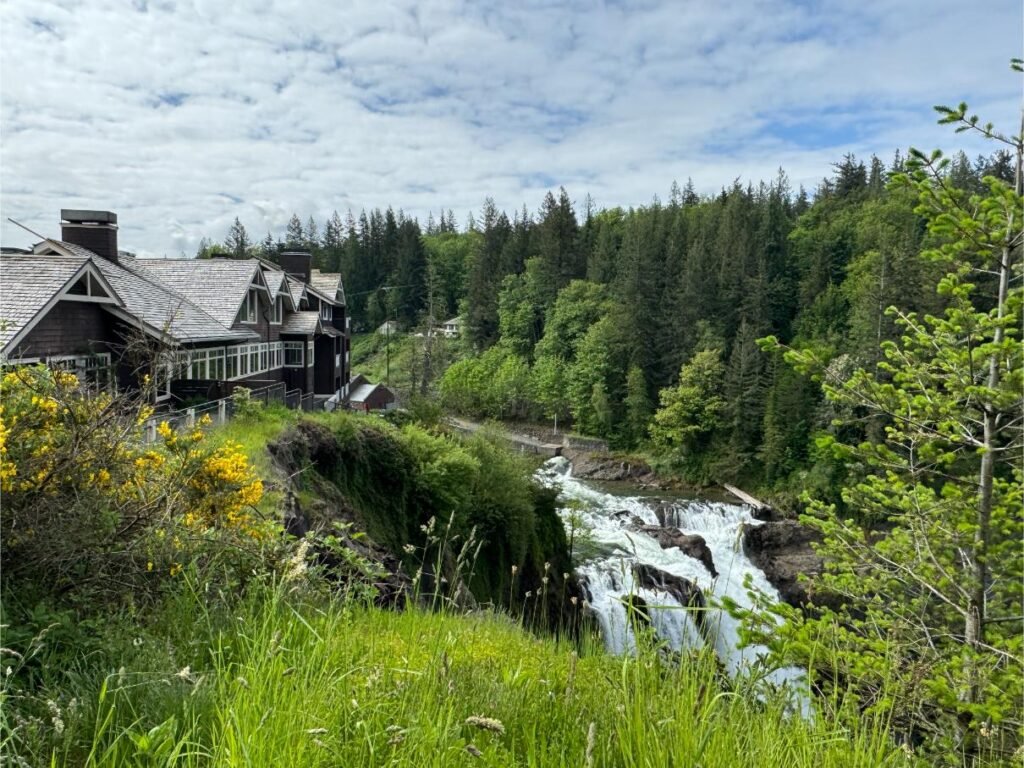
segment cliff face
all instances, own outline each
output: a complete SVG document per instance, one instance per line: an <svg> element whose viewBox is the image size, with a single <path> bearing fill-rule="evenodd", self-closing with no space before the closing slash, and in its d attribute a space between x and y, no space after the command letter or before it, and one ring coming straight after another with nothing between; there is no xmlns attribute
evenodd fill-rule
<svg viewBox="0 0 1024 768"><path fill-rule="evenodd" d="M477 436L461 442L413 428L399 430L346 418L328 427L321 423L301 422L267 446L277 465L288 478L300 512L292 515L297 530L328 531L337 520L367 534L352 543L391 573L423 595L441 595L464 604L490 603L525 612L543 624L559 627L563 604L580 591L573 578L567 543L553 492L534 484L527 468L505 449ZM527 604L542 594L546 597L542 608Z"/></svg>

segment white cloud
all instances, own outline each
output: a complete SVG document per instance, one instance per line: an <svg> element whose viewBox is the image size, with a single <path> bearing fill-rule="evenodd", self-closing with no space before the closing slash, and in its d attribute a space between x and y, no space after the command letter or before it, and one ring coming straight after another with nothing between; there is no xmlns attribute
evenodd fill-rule
<svg viewBox="0 0 1024 768"><path fill-rule="evenodd" d="M122 247L149 253L192 253L202 235L221 238L236 215L256 238L281 230L292 212L322 220L333 210L392 205L415 215L452 207L460 221L489 194L504 208L538 207L548 183L565 184L577 201L590 191L601 205L641 204L691 175L700 190L712 191L736 178L768 179L781 164L795 183L814 184L845 151L889 157L896 146L957 146L961 140L934 125L931 104L967 100L987 117L1012 126L1019 103L1019 81L1008 71L1007 60L1020 52L1021 7L1009 0L970 5L952 0L889 2L750 0L732 3L575 3L381 2L251 2L246 10L224 2L8 0L0 9L0 205L7 216L54 235L60 207L101 207L119 213ZM33 238L4 220L3 244L25 244Z"/></svg>

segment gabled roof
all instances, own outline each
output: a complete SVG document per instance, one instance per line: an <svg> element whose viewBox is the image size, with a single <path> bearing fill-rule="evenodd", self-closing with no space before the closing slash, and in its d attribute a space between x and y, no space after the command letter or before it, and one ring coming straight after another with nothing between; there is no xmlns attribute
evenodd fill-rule
<svg viewBox="0 0 1024 768"><path fill-rule="evenodd" d="M329 301L342 305L346 304L342 280L342 276L338 273L324 273L317 269L311 270L310 283L317 292L327 297Z"/></svg>
<svg viewBox="0 0 1024 768"><path fill-rule="evenodd" d="M119 306L124 304L113 288L88 257L81 255L68 255L52 257L25 254L19 255L5 253L0 260L0 349L12 351L28 333L64 295L63 294L87 274L106 292L106 303ZM102 298L93 298L102 303Z"/></svg>
<svg viewBox="0 0 1024 768"><path fill-rule="evenodd" d="M314 335L313 334L322 332L319 313L315 311L301 311L287 314L280 329L280 334Z"/></svg>
<svg viewBox="0 0 1024 768"><path fill-rule="evenodd" d="M133 269L140 259L124 259L124 266L98 256L81 246L48 239L36 247L37 253L55 253L65 256L76 256L90 259L121 298L123 308L110 306L109 311L132 324L141 324L144 330L159 336L165 335L178 342L193 343L212 341L241 341L259 338L250 330L234 330L222 324L211 315L152 276Z"/></svg>
<svg viewBox="0 0 1024 768"><path fill-rule="evenodd" d="M209 314L222 325L229 328L234 324L249 287L255 280L258 285L263 286L261 265L256 259L135 259L132 263L132 270L156 279Z"/></svg>
<svg viewBox="0 0 1024 768"><path fill-rule="evenodd" d="M394 400L394 393L387 387L382 384L374 384L365 382L356 387L349 395L349 402L361 403L366 401L373 393L379 389L387 392Z"/></svg>
<svg viewBox="0 0 1024 768"><path fill-rule="evenodd" d="M301 299L306 295L306 285L297 278L286 276L286 283L293 301L294 306L297 310L300 304Z"/></svg>
<svg viewBox="0 0 1024 768"><path fill-rule="evenodd" d="M263 269L263 277L269 293L271 301L275 301L278 295L286 285L285 273L277 270Z"/></svg>

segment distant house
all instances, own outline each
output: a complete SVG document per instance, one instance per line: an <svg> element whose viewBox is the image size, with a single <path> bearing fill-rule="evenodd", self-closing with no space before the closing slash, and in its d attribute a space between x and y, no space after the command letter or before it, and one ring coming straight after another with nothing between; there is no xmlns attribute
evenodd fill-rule
<svg viewBox="0 0 1024 768"><path fill-rule="evenodd" d="M280 266L256 259L140 259L117 250L117 215L111 212L62 210L62 239L45 239L27 253L3 251L0 255L0 360L4 365L43 362L71 368L93 380L130 388L144 372L157 383L156 401L223 395L240 384L253 388L283 381L288 388L323 397L344 399L348 394L349 322L341 277L312 270L309 252L282 252ZM141 338L162 352L142 371L123 359L126 341Z"/></svg>
<svg viewBox="0 0 1024 768"><path fill-rule="evenodd" d="M376 329L376 333L380 335L393 335L399 332L398 322L389 320L383 323Z"/></svg>
<svg viewBox="0 0 1024 768"><path fill-rule="evenodd" d="M358 375L350 382L349 407L354 410L364 411L385 410L395 407L396 403L396 397L393 391L381 384L374 384L370 382L363 375Z"/></svg>
<svg viewBox="0 0 1024 768"><path fill-rule="evenodd" d="M445 321L441 327L442 333L445 338L457 338L461 336L463 321L461 317L455 317Z"/></svg>

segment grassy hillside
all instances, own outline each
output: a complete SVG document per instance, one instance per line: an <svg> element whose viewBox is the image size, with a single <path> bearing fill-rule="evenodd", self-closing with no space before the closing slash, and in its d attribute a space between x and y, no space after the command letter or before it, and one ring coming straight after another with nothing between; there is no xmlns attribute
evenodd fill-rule
<svg viewBox="0 0 1024 768"><path fill-rule="evenodd" d="M54 754L54 765L309 766L659 766L844 766L908 765L903 755L886 745L880 729L841 730L823 716L811 721L787 715L781 701L758 693L750 681L723 687L716 663L705 655L667 664L649 649L636 658L613 658L587 643L580 648L532 636L503 616L483 612L471 615L381 611L312 591L307 577L294 574L288 581L256 591L235 610L209 610L198 594L179 596L149 629L133 632L72 687L57 695L54 707L66 720ZM77 699L73 716L68 702Z"/></svg>
<svg viewBox="0 0 1024 768"><path fill-rule="evenodd" d="M413 600L401 613L372 607L377 577L358 553L322 544L350 568L342 581L316 567L323 551L283 538L216 538L217 527L172 529L173 545L191 553L176 536L192 536L202 544L168 572L139 562L153 584L146 597L128 589L100 604L77 596L47 595L40 585L6 581L0 607L5 670L0 680L0 764L23 766L469 766L787 766L913 766L926 764L894 746L887 723L866 719L845 702L816 700L813 718L793 714L790 700L756 676L728 679L711 652L676 657L643 641L636 657L610 657L585 624L573 640L528 632L555 600L557 576L525 585L531 570L548 573L539 543L555 541L550 514L528 496L525 470L515 481L512 462L480 437L462 445L412 426L393 429L374 417L328 414L305 416L271 408L209 433L209 444L239 444L268 488L256 510L267 519L279 514L284 475L265 447L289 434L327 437L302 456L363 514L394 515L408 532L446 504L482 530L504 531L500 548L481 551L481 570L503 577L481 584L483 595L526 589L513 604L516 617L488 608L428 610ZM571 611L585 612L585 602L570 598ZM299 489L309 495L319 486L313 482ZM412 543L405 555L428 551Z"/></svg>

